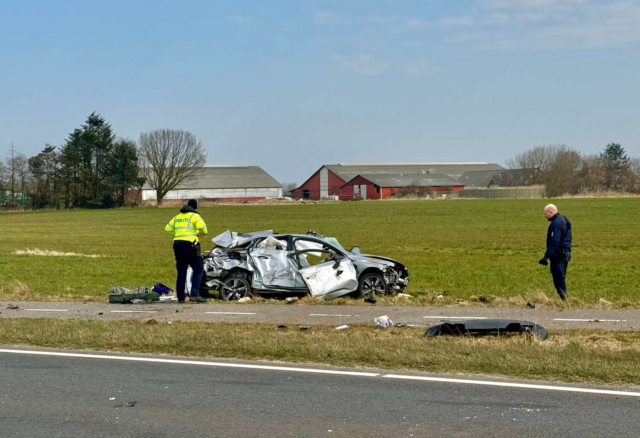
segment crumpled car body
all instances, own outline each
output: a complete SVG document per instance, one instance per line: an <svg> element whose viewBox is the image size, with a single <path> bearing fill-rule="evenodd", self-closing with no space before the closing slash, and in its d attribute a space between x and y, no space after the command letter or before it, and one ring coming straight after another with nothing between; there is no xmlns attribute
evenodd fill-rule
<svg viewBox="0 0 640 438"><path fill-rule="evenodd" d="M227 231L212 239L215 247L203 256L205 274L203 278L202 291L217 290L223 299L236 300L244 297L248 291L258 294L277 294L310 295L317 298L331 299L358 292L365 298L383 294L402 292L409 285L408 272L404 265L394 260L380 256L359 254L344 249L335 238L327 237L310 231L306 234L279 234L271 230L248 233Z"/></svg>

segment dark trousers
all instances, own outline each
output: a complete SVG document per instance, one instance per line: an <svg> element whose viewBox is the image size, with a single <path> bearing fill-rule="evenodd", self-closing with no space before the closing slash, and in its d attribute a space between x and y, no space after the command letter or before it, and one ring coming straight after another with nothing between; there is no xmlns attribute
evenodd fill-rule
<svg viewBox="0 0 640 438"><path fill-rule="evenodd" d="M176 262L177 276L176 290L179 301L185 301L185 289L188 267L191 266L193 273L191 281L191 289L190 296L194 297L198 296L203 274L203 264L200 252L200 245L187 241L174 241L173 247Z"/></svg>
<svg viewBox="0 0 640 438"><path fill-rule="evenodd" d="M555 256L550 259L550 269L555 287L559 296L562 300L566 300L567 296L566 279L567 270L568 264L571 258L571 252L563 252Z"/></svg>

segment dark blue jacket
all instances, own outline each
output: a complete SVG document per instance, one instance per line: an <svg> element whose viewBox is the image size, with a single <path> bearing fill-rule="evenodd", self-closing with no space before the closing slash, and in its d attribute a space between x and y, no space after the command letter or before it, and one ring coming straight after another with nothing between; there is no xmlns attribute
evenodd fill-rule
<svg viewBox="0 0 640 438"><path fill-rule="evenodd" d="M571 223L567 218L559 213L558 213L548 220L552 223L550 223L547 235L547 250L544 257L545 259L549 259L558 254L561 249L571 249L572 236Z"/></svg>

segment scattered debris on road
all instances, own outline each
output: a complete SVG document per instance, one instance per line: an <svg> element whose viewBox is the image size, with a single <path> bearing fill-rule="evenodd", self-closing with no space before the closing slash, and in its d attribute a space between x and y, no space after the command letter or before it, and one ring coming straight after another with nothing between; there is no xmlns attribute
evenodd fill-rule
<svg viewBox="0 0 640 438"><path fill-rule="evenodd" d="M374 323L375 321L376 326L385 328L390 327L394 325L393 321L386 315L382 316L381 316L374 318Z"/></svg>
<svg viewBox="0 0 640 438"><path fill-rule="evenodd" d="M11 304L10 303L7 307L7 309L11 310L15 310L19 309L19 306Z"/></svg>
<svg viewBox="0 0 640 438"><path fill-rule="evenodd" d="M129 289L122 287L113 287L109 292L109 303L124 304L132 303L133 304L145 304L148 302L156 302L160 301L160 294L156 292L151 292L145 287L140 287L133 289Z"/></svg>

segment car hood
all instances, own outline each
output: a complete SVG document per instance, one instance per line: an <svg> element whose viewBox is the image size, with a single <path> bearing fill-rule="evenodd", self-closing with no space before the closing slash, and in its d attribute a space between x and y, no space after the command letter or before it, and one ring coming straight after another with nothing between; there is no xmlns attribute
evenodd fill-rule
<svg viewBox="0 0 640 438"><path fill-rule="evenodd" d="M349 255L350 259L367 263L372 263L383 264L391 266L398 265L402 266L404 268L403 264L393 259L385 257L375 255L363 254L359 254L357 255Z"/></svg>

